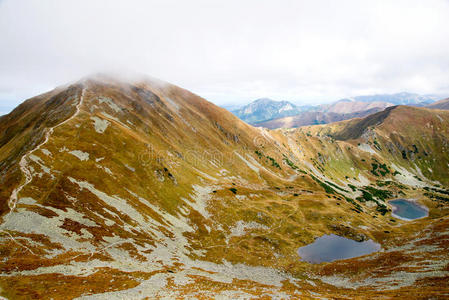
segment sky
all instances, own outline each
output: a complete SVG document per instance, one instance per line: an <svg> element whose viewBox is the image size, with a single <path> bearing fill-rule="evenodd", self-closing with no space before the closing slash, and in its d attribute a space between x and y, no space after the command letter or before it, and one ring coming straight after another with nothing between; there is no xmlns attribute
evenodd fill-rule
<svg viewBox="0 0 449 300"><path fill-rule="evenodd" d="M413 92L424 94L449 94L449 0L364 0L316 0L312 1L262 0L228 0L224 1L204 0L175 1L99 0L35 0L0 0L0 110L15 106L27 98L96 72L133 72L150 75L186 88L217 104L242 104L261 97L269 97L276 100L287 100L300 104L314 104L332 101L345 97L378 93Z"/></svg>

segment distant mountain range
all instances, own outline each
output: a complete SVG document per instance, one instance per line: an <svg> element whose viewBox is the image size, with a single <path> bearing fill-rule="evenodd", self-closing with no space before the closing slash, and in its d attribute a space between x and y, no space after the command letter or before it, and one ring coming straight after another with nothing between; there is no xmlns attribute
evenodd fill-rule
<svg viewBox="0 0 449 300"><path fill-rule="evenodd" d="M427 108L438 109L449 110L449 98L447 98L433 103L426 106Z"/></svg>
<svg viewBox="0 0 449 300"><path fill-rule="evenodd" d="M290 102L286 101L277 101L267 98L262 98L254 101L247 105L246 105L239 109L230 111L235 115L244 121L251 124L259 122L283 117L296 115L304 111L310 110L314 108L313 106L297 106Z"/></svg>
<svg viewBox="0 0 449 300"><path fill-rule="evenodd" d="M358 96L350 98L341 99L340 101L347 100L351 101L368 102L387 102L392 103L395 105L405 105L420 106L424 106L433 102L437 100L441 99L441 96L433 95L423 95L412 93L404 92L399 93L391 94L380 94L374 95Z"/></svg>
<svg viewBox="0 0 449 300"><path fill-rule="evenodd" d="M306 112L302 112L294 116L279 118L267 121L253 124L255 126L260 127L264 127L269 129L284 128L295 128L303 126L311 125L326 124L350 119L357 118L361 118L369 115L384 110L380 107L375 107L367 110L355 112L347 113L326 112L310 111Z"/></svg>
<svg viewBox="0 0 449 300"><path fill-rule="evenodd" d="M357 117L363 117L382 110L388 107L397 105L426 106L441 98L434 95L421 95L412 93L402 92L401 93L360 96L349 98L345 98L329 104L299 106L287 101L277 101L266 98L257 99L249 104L237 109L230 111L242 120L253 125L270 128L289 127L294 127L317 124L325 124L331 122L339 121Z"/></svg>
<svg viewBox="0 0 449 300"><path fill-rule="evenodd" d="M364 102L346 99L345 99L326 105L321 105L315 109L319 112L330 112L342 114L348 114L356 112L364 111L376 108L384 109L391 106L394 106L395 104L391 102L374 101L370 102Z"/></svg>
<svg viewBox="0 0 449 300"><path fill-rule="evenodd" d="M449 162L449 111L407 106L393 106L369 116L325 125L273 131L248 125L229 112L182 88L151 78L128 81L97 74L26 100L8 114L0 117L0 299L228 299L271 298L388 299L442 298L448 294ZM311 264L297 251L324 236L337 236L355 244L377 243L382 250L374 253L334 250L351 254L326 263ZM427 217L413 221L402 220L388 201L397 198L412 199L426 207ZM287 101L272 107L270 101L259 101L260 106L279 114L296 110ZM325 257L336 246L318 252ZM338 113L320 112L329 116Z"/></svg>

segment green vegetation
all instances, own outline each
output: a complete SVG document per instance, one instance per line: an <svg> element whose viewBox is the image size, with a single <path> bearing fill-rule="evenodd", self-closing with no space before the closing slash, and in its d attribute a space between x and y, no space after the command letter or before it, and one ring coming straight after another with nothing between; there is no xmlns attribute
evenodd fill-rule
<svg viewBox="0 0 449 300"><path fill-rule="evenodd" d="M382 181L378 180L377 182L376 180L376 185L380 187L392 185L391 184L394 182L390 181Z"/></svg>
<svg viewBox="0 0 449 300"><path fill-rule="evenodd" d="M376 141L378 140L374 140L374 146L377 150L381 151L382 150L380 144Z"/></svg>
<svg viewBox="0 0 449 300"><path fill-rule="evenodd" d="M284 160L287 164L288 165L294 170L300 169L298 167L284 155Z"/></svg>
<svg viewBox="0 0 449 300"><path fill-rule="evenodd" d="M383 204L378 202L379 201L374 198L376 198L382 201L393 196L393 193L389 191L385 190L380 190L370 186L366 186L360 191L362 192L362 196L356 198L359 202L374 201L377 205L377 206L376 210L382 214L383 216L387 211L388 213L388 209L387 206Z"/></svg>
<svg viewBox="0 0 449 300"><path fill-rule="evenodd" d="M333 188L326 184L320 181L319 180L319 184L323 187L326 192L326 193L333 194L337 192L333 189Z"/></svg>
<svg viewBox="0 0 449 300"><path fill-rule="evenodd" d="M371 193L368 192L364 190L360 190L362 191L362 196L356 198L359 202L374 201L374 199Z"/></svg>
<svg viewBox="0 0 449 300"><path fill-rule="evenodd" d="M315 181L324 189L326 193L331 194L336 194L341 196L348 202L352 204L356 207L355 211L359 213L362 212L363 212L363 210L360 204L357 203L352 199L340 194L329 185L323 182L314 176L312 175L310 175L314 181ZM327 181L326 182L328 183L333 185L331 186L335 186L335 185Z"/></svg>
<svg viewBox="0 0 449 300"><path fill-rule="evenodd" d="M315 159L312 158L311 160L313 163L313 164L320 172L325 173L325 171L321 165L319 161L318 163Z"/></svg>
<svg viewBox="0 0 449 300"><path fill-rule="evenodd" d="M357 187L351 184L348 184L348 185L351 189L354 193L357 189Z"/></svg>
<svg viewBox="0 0 449 300"><path fill-rule="evenodd" d="M439 189L437 188L427 187L422 188L427 191L429 191L423 194L433 200L443 201L445 202L449 202L449 198L445 195L449 196L449 190Z"/></svg>
<svg viewBox="0 0 449 300"><path fill-rule="evenodd" d="M435 192L447 195L449 195L449 190L440 189L428 187L424 187L423 189L427 191L431 191L430 190Z"/></svg>
<svg viewBox="0 0 449 300"><path fill-rule="evenodd" d="M328 181L324 181L329 185L330 185L335 188L344 192L350 192L346 190Z"/></svg>
<svg viewBox="0 0 449 300"><path fill-rule="evenodd" d="M394 181L388 180L386 181L377 181L376 184L378 187L382 187L387 186L392 188L395 187L401 189L406 190L410 189L408 187L400 183ZM403 191L399 191L400 194Z"/></svg>
<svg viewBox="0 0 449 300"><path fill-rule="evenodd" d="M271 161L272 165L273 166L279 169L281 169L280 165L277 163L275 159L269 156L265 156Z"/></svg>
<svg viewBox="0 0 449 300"><path fill-rule="evenodd" d="M375 163L370 164L372 165L372 169L370 171L373 175L378 176L380 175L377 173L378 165Z"/></svg>
<svg viewBox="0 0 449 300"><path fill-rule="evenodd" d="M447 202L449 202L449 198L439 195L432 193L427 192L423 194L433 200L437 200Z"/></svg>
<svg viewBox="0 0 449 300"><path fill-rule="evenodd" d="M389 191L385 190L380 190L370 186L366 186L360 191L362 192L362 196L356 198L359 202L374 201L377 205L376 211L384 215L389 211L388 207L384 204L375 199L376 198L380 200L385 201L386 198L392 197L393 193Z"/></svg>
<svg viewBox="0 0 449 300"><path fill-rule="evenodd" d="M373 175L377 176L381 176L379 175L385 176L385 175L390 173L390 171L386 165L387 164L383 164L373 163L371 164L372 168L370 171ZM379 174L380 172L380 175Z"/></svg>
<svg viewBox="0 0 449 300"><path fill-rule="evenodd" d="M378 205L376 209L376 211L377 211L383 215L385 215L389 210L386 205L377 203Z"/></svg>
<svg viewBox="0 0 449 300"><path fill-rule="evenodd" d="M383 177L384 175L385 177L385 175L390 173L390 171L386 165L387 164L380 164L379 167L379 171Z"/></svg>
<svg viewBox="0 0 449 300"><path fill-rule="evenodd" d="M375 197L379 199L379 200L386 201L384 200L390 198L394 195L393 194L391 191L385 190L376 189L376 188L370 186L366 186L365 189Z"/></svg>
<svg viewBox="0 0 449 300"><path fill-rule="evenodd" d="M360 204L356 203L353 199L346 197L344 197L346 201L352 204L356 207L359 212L363 212L363 210Z"/></svg>
<svg viewBox="0 0 449 300"><path fill-rule="evenodd" d="M310 175L312 178L314 180L324 189L326 193L332 194L336 194L337 192L330 186L320 180L314 176L312 175Z"/></svg>
<svg viewBox="0 0 449 300"><path fill-rule="evenodd" d="M402 153L402 157L403 159L407 159L407 154L405 150L402 150L401 155Z"/></svg>
<svg viewBox="0 0 449 300"><path fill-rule="evenodd" d="M414 178L417 179L417 180L422 182L422 179L415 175L414 174Z"/></svg>
<svg viewBox="0 0 449 300"><path fill-rule="evenodd" d="M272 166L277 167L275 168L281 169L280 165L277 163L275 159L267 155L266 158L271 161ZM255 154L257 155L259 159L262 159L264 157L263 153L257 150L255 150Z"/></svg>

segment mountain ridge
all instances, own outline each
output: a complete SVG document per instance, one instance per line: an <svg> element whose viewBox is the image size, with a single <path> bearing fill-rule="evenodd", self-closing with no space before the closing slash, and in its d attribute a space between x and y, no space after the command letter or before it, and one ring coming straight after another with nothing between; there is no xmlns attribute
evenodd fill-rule
<svg viewBox="0 0 449 300"><path fill-rule="evenodd" d="M286 116L294 115L301 111L301 108L287 101L275 101L268 98L261 98L255 100L249 104L244 106L238 110L232 111L236 116L249 123L256 122L262 119L266 120Z"/></svg>
<svg viewBox="0 0 449 300"><path fill-rule="evenodd" d="M449 108L449 98L446 98L433 103L426 106L426 108L439 109L448 110Z"/></svg>
<svg viewBox="0 0 449 300"><path fill-rule="evenodd" d="M294 116L280 118L253 124L254 126L259 127L264 127L269 129L284 128L295 128L303 126L325 124L341 121L354 118L360 118L378 112L382 110L382 108L375 107L364 111L359 111L351 113L322 112L304 112Z"/></svg>
<svg viewBox="0 0 449 300"><path fill-rule="evenodd" d="M448 247L446 243L449 207L438 191L446 191L449 158L447 152L449 113L421 108L396 107L390 109L394 115L363 123L362 119L291 129L270 130L252 127L225 110L186 90L170 84L145 80L124 81L107 78L89 78L81 82L32 98L0 120L1 205L0 243L0 295L10 298L44 297L63 298L193 298L199 295L228 298L243 297L373 297L422 294L431 296L434 291L427 281L437 274L445 281L449 276L445 270ZM359 241L371 239L382 244L383 251L359 258L314 265L300 260L296 250L323 235L332 233ZM387 200L396 197L416 198L430 209L429 217L411 223L393 219ZM420 281L397 284L398 268L407 276L420 276ZM336 139L352 126L362 133L353 139ZM353 289L342 288L341 281L348 278L359 285ZM15 205L7 206L15 191L17 198ZM431 265L429 272L423 273L420 264ZM416 120L416 126L406 127L406 120ZM384 172L373 171L374 164ZM406 249L397 248L404 244L411 245Z"/></svg>
<svg viewBox="0 0 449 300"><path fill-rule="evenodd" d="M382 94L359 96L348 98L343 98L329 104L322 104L314 106L308 105L299 106L287 101L275 101L268 98L262 98L255 100L249 104L231 112L244 121L252 124L256 124L275 120L287 117L292 117L298 115L297 119L307 115L308 112L315 113L331 113L348 114L359 113L363 115L362 111L367 111L371 109L384 109L390 106L399 105L425 106L439 98L431 95L421 95L412 93L402 92L394 94ZM312 123L304 125L314 125ZM282 122L280 120L275 122Z"/></svg>
<svg viewBox="0 0 449 300"><path fill-rule="evenodd" d="M353 100L363 102L373 102L377 101L384 102L390 102L396 105L420 105L427 104L436 100L440 99L440 96L432 95L422 95L414 93L404 92L398 92L400 93L386 94L362 95L349 98L344 98L340 100Z"/></svg>

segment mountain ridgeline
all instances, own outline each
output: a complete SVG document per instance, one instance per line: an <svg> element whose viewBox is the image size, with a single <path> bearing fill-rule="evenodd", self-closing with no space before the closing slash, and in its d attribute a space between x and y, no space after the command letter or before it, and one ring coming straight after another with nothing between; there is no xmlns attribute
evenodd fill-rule
<svg viewBox="0 0 449 300"><path fill-rule="evenodd" d="M295 128L303 126L312 125L326 124L350 119L355 118L361 118L383 110L383 108L379 107L376 107L366 110L349 113L323 112L315 112L313 111L303 112L293 116L280 118L258 123L252 125L259 127L264 127L269 129L284 128Z"/></svg>
<svg viewBox="0 0 449 300"><path fill-rule="evenodd" d="M297 115L297 114L310 108L307 106L299 107L287 101L276 101L266 98L262 98L256 100L249 104L239 109L232 111L235 115L246 122L250 123L256 123L261 121L274 119L289 116Z"/></svg>
<svg viewBox="0 0 449 300"><path fill-rule="evenodd" d="M126 81L103 75L87 78L25 101L8 115L0 117L0 239L0 295L7 298L103 299L178 298L259 298L263 297L298 298L375 298L405 296L439 297L448 293L449 207L449 111L405 106L392 106L363 118L301 128L269 130L248 125L229 112L182 88L154 79ZM302 261L296 250L329 233L357 241L372 240L382 245L382 251L364 256L315 265ZM415 198L429 209L429 217L411 222L394 218L388 199ZM270 115L302 111L287 102L277 106L261 99L258 107L270 107ZM247 113L257 117L259 109L253 106ZM433 282L439 282L439 290L435 290Z"/></svg>
<svg viewBox="0 0 449 300"><path fill-rule="evenodd" d="M441 100L430 104L425 107L435 109L449 110L449 98L448 98Z"/></svg>
<svg viewBox="0 0 449 300"><path fill-rule="evenodd" d="M406 105L422 107L429 105L440 98L438 96L430 95L423 95L403 92L395 94L386 94L366 96L359 96L351 98L344 98L330 104L325 104L314 106L298 106L286 101L276 101L269 99L259 99L239 109L231 111L242 120L258 127L265 127L270 129L281 128L294 128L308 125L325 124L349 119L359 117L363 117L382 110L388 107L396 105Z"/></svg>

